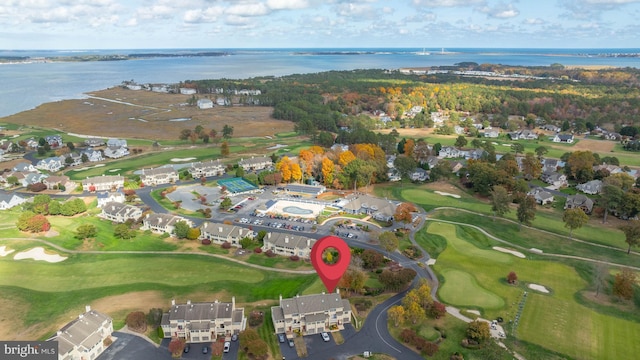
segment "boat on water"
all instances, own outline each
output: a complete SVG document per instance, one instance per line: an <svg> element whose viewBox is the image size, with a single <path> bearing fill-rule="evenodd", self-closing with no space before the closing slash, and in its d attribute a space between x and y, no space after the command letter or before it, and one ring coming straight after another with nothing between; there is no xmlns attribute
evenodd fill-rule
<svg viewBox="0 0 640 360"><path fill-rule="evenodd" d="M423 50L421 52L417 52L414 54L422 56L431 55L431 53L426 51L424 47Z"/></svg>

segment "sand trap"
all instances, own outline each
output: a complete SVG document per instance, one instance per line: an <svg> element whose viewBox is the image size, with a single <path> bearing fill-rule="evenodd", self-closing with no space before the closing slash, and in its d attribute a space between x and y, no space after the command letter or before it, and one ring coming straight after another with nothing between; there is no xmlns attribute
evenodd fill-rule
<svg viewBox="0 0 640 360"><path fill-rule="evenodd" d="M458 198L459 200L460 196L458 195L449 193L440 191L435 191L433 192L444 196L449 196L454 198Z"/></svg>
<svg viewBox="0 0 640 360"><path fill-rule="evenodd" d="M115 172L123 170L121 169L117 168L119 169L111 169L107 171L109 172Z"/></svg>
<svg viewBox="0 0 640 360"><path fill-rule="evenodd" d="M172 158L171 161L174 162L182 162L194 160L197 159L194 157L191 157L187 158Z"/></svg>
<svg viewBox="0 0 640 360"><path fill-rule="evenodd" d="M527 286L531 289L544 293L549 293L549 290L544 286L536 284L530 284Z"/></svg>
<svg viewBox="0 0 640 360"><path fill-rule="evenodd" d="M16 250L6 250L6 246L0 246L0 256L4 257L5 256L9 254L10 254Z"/></svg>
<svg viewBox="0 0 640 360"><path fill-rule="evenodd" d="M500 247L493 247L494 250L502 252L511 254L520 258L526 258L526 256L522 253L517 251L504 248Z"/></svg>
<svg viewBox="0 0 640 360"><path fill-rule="evenodd" d="M275 145L267 148L269 150L273 150L281 148L286 147L286 145L278 144Z"/></svg>
<svg viewBox="0 0 640 360"><path fill-rule="evenodd" d="M14 260L30 259L46 261L46 262L55 263L63 261L67 259L67 257L64 257L57 254L46 254L44 248L40 247L37 247L30 250L23 252L18 253L14 256Z"/></svg>
<svg viewBox="0 0 640 360"><path fill-rule="evenodd" d="M474 314L479 316L481 315L480 311L476 310L465 310L469 313Z"/></svg>
<svg viewBox="0 0 640 360"><path fill-rule="evenodd" d="M105 164L96 164L96 165L88 167L76 168L71 171L81 171L88 170L92 168L96 168L105 166Z"/></svg>
<svg viewBox="0 0 640 360"><path fill-rule="evenodd" d="M430 258L429 260L428 258L426 265L431 266L436 264L436 259Z"/></svg>

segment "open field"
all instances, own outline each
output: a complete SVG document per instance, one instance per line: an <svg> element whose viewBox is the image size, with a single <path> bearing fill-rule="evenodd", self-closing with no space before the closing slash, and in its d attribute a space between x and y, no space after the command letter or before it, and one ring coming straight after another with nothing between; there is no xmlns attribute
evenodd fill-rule
<svg viewBox="0 0 640 360"><path fill-rule="evenodd" d="M0 330L0 339L42 338L75 316L88 304L94 306L109 303L109 299L123 299L133 294L142 294L157 306L167 307L172 298L199 300L216 300L207 297L215 295L236 296L238 303L267 299L277 299L279 295L292 296L302 291L312 284L318 277L311 275L297 275L266 272L223 260L193 255L93 254L79 255L75 254L62 263L49 263L30 260L14 260L10 257L0 257L0 305L4 305L0 313L0 328L7 329L3 324L11 324L11 332L6 334ZM129 299L125 302L99 310L119 316L128 311L136 310L150 305ZM10 249L25 249L35 246L26 242L2 241ZM9 315L16 313L24 314L20 322ZM250 286L259 282L261 286Z"/></svg>
<svg viewBox="0 0 640 360"><path fill-rule="evenodd" d="M507 321L514 319L526 284L541 284L552 291L549 295L529 291L517 330L518 338L573 358L588 359L629 358L640 349L640 344L635 340L640 334L640 324L631 320L605 315L579 304L575 298L576 294L588 285L572 267L551 261L542 261L521 259L513 256L508 257L509 262L494 261L487 256L482 257L474 256L478 251L494 252L500 256L509 256L489 249L496 243L462 227L440 223L429 223L427 232L452 241L456 246L448 246L440 255L434 268L444 278L444 282L459 280L459 274L464 273L475 281L457 281L456 286L464 287L459 292L477 295L479 286L485 293L490 293L503 299L505 305L498 309L482 308L482 317L491 319L501 315ZM519 286L507 285L504 279L510 271L515 271L518 276ZM474 308L463 301L465 297L452 297L451 305ZM507 325L507 336L513 336L512 329ZM444 285L439 292L445 289Z"/></svg>
<svg viewBox="0 0 640 360"><path fill-rule="evenodd" d="M192 129L199 124L206 129L215 129L220 132L225 124L233 126L236 131L235 136L251 137L272 136L279 132L293 131L293 122L271 119L272 108L259 106L252 107L242 106L227 107L223 106L202 110L194 106L182 106L190 96L177 94L166 94L147 91L136 91L115 87L109 89L92 92L89 99L67 100L43 104L34 109L6 117L1 120L10 123L56 129L63 132L108 137L160 140L175 140L181 129L187 128ZM187 121L176 121L180 119L192 119Z"/></svg>

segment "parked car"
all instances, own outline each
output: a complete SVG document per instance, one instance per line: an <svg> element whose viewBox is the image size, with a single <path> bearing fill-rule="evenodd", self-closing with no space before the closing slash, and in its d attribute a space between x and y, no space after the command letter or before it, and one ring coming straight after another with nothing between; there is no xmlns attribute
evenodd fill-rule
<svg viewBox="0 0 640 360"><path fill-rule="evenodd" d="M278 334L278 338L280 343L284 343L285 342L285 338L284 334Z"/></svg>
<svg viewBox="0 0 640 360"><path fill-rule="evenodd" d="M294 339L289 339L288 342L289 347L293 348L295 345L294 341L292 340Z"/></svg>
<svg viewBox="0 0 640 360"><path fill-rule="evenodd" d="M324 342L329 342L330 340L330 338L328 334L329 333L323 332L322 331L321 335Z"/></svg>
<svg viewBox="0 0 640 360"><path fill-rule="evenodd" d="M183 353L188 353L190 350L190 344L186 344L183 351L185 352Z"/></svg>
<svg viewBox="0 0 640 360"><path fill-rule="evenodd" d="M228 353L230 350L230 341L229 343L228 341L224 343L224 345L223 352Z"/></svg>
<svg viewBox="0 0 640 360"><path fill-rule="evenodd" d="M238 340L238 336L237 334L233 334L231 337L231 341L235 341L234 342Z"/></svg>
<svg viewBox="0 0 640 360"><path fill-rule="evenodd" d="M202 351L203 354L208 354L208 350L209 350L208 346L204 345L206 346L203 346Z"/></svg>

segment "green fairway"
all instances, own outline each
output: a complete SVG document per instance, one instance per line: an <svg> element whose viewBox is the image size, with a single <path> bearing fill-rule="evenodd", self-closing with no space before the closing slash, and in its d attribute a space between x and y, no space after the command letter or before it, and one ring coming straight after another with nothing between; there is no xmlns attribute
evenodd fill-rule
<svg viewBox="0 0 640 360"><path fill-rule="evenodd" d="M611 359L634 358L636 353L640 351L640 344L636 340L640 334L640 324L631 320L601 314L576 302L576 294L588 285L572 267L553 261L544 261L523 259L507 254L497 253L507 257L509 261L499 261L481 252L491 253L496 252L485 248L496 244L476 231L445 223L428 223L427 233L421 241L428 242L430 235L437 235L436 240L447 239L447 245L438 258L434 268L445 280L438 293L442 300L461 307L482 308L482 317L489 319L502 316L507 322L514 319L524 290L529 293L517 329L517 338L573 358L588 359ZM503 305L497 308L484 307L486 292L503 300ZM519 286L508 285L504 279L511 270L517 273ZM528 288L528 284L542 285L551 290L551 294L542 294ZM506 325L507 336L513 336L512 329Z"/></svg>
<svg viewBox="0 0 640 360"><path fill-rule="evenodd" d="M480 286L472 275L466 272L450 269L444 269L439 273L446 279L439 289L438 294L441 300L449 304L466 307L488 309L497 309L503 307L505 304L502 298L488 290Z"/></svg>

